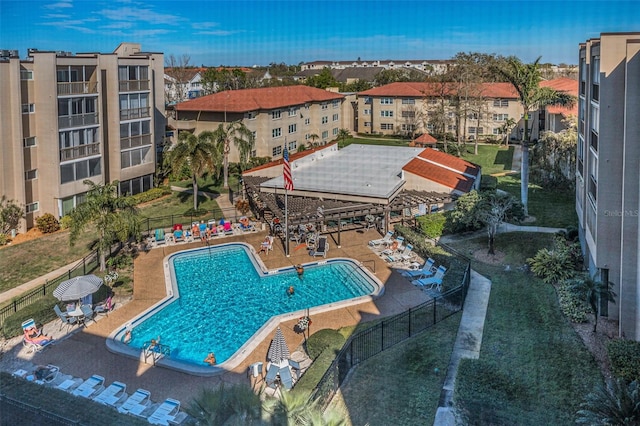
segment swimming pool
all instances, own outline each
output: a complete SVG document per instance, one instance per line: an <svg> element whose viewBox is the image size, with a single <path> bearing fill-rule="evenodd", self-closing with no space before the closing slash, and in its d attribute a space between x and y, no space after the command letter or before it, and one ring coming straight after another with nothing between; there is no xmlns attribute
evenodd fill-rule
<svg viewBox="0 0 640 426"><path fill-rule="evenodd" d="M209 374L217 368L207 366L203 361L209 352L214 352L220 369L230 369L239 364L250 349L269 335L281 320L302 316L308 308L311 314L365 301L381 294L383 287L376 278L352 259L333 259L305 264L302 278L298 277L294 266L268 271L251 246L243 243L230 243L211 247L184 251L168 256L165 262L168 297L140 316L113 333L111 337L116 344L121 340L126 330L132 330L132 338L125 352L134 351L139 358L144 343L161 336L161 343L171 348L171 355L163 361L165 365L195 374ZM295 293L289 297L286 291L292 285Z"/></svg>

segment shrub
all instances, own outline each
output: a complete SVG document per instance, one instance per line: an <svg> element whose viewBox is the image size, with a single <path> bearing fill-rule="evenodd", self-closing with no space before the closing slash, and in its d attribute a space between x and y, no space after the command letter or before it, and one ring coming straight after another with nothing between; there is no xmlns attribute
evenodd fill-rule
<svg viewBox="0 0 640 426"><path fill-rule="evenodd" d="M618 377L628 381L640 380L640 342L620 339L615 339L608 343L607 348L608 355L610 360L613 373Z"/></svg>
<svg viewBox="0 0 640 426"><path fill-rule="evenodd" d="M308 354L311 359L315 359L327 348L336 348L340 349L344 345L345 339L337 330L329 329L321 329L311 335L307 340L306 345Z"/></svg>
<svg viewBox="0 0 640 426"><path fill-rule="evenodd" d="M64 216L59 220L59 222L61 229L69 229L71 225L72 220L70 216L68 215Z"/></svg>
<svg viewBox="0 0 640 426"><path fill-rule="evenodd" d="M158 188L153 188L147 191L135 195L129 196L133 201L134 205L135 205L155 200L171 193L170 189L166 187L156 187Z"/></svg>
<svg viewBox="0 0 640 426"><path fill-rule="evenodd" d="M484 225L478 220L478 216L476 213L477 207L481 200L480 194L476 191L472 191L459 197L454 210L448 212L445 228L449 233L457 233L482 229Z"/></svg>
<svg viewBox="0 0 640 426"><path fill-rule="evenodd" d="M558 284L557 291L559 304L561 309L564 314L571 322L578 323L583 323L587 321L587 316L591 313L591 309L582 296L571 287L574 285L573 281L564 281Z"/></svg>
<svg viewBox="0 0 640 426"><path fill-rule="evenodd" d="M544 248L538 251L534 257L527 259L533 273L540 278L546 283L554 283L569 279L575 275L576 271L576 249L575 244L569 245L564 238L556 237L553 249Z"/></svg>
<svg viewBox="0 0 640 426"><path fill-rule="evenodd" d="M445 225L446 219L445 215L442 213L434 213L419 217L418 219L422 232L429 238L439 238L443 233Z"/></svg>
<svg viewBox="0 0 640 426"><path fill-rule="evenodd" d="M495 191L497 189L498 181L497 177L489 175L482 175L481 180L480 190L483 191L487 190L491 190Z"/></svg>
<svg viewBox="0 0 640 426"><path fill-rule="evenodd" d="M8 234L12 229L16 229L21 218L23 218L25 213L23 208L18 205L15 200L9 200L4 194L0 199L0 233L4 234Z"/></svg>
<svg viewBox="0 0 640 426"><path fill-rule="evenodd" d="M196 209L198 210L194 210L193 207L184 212L182 216L193 216L197 217L204 216L208 214L208 210L201 208Z"/></svg>
<svg viewBox="0 0 640 426"><path fill-rule="evenodd" d="M38 229L44 234L56 232L56 231L60 230L60 224L58 220L50 213L45 213L45 214L36 218L36 225Z"/></svg>
<svg viewBox="0 0 640 426"><path fill-rule="evenodd" d="M3 246L8 244L11 240L8 234L0 233L0 246Z"/></svg>

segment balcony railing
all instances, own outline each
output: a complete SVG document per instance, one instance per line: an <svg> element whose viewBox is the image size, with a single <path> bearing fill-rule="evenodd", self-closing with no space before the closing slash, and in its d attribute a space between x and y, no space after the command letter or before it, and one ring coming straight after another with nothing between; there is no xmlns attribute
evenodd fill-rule
<svg viewBox="0 0 640 426"><path fill-rule="evenodd" d="M142 107L140 108L133 108L120 111L120 120L126 120L146 117L150 117L150 107Z"/></svg>
<svg viewBox="0 0 640 426"><path fill-rule="evenodd" d="M150 85L149 84L149 80L127 80L125 81L119 81L119 91L122 92L145 91L149 90Z"/></svg>
<svg viewBox="0 0 640 426"><path fill-rule="evenodd" d="M120 142L122 150L142 146L147 145L151 145L152 142L150 133L146 135L142 135L125 138L121 138Z"/></svg>
<svg viewBox="0 0 640 426"><path fill-rule="evenodd" d="M93 94L97 93L97 82L57 82L57 94L60 96L68 95L85 94Z"/></svg>
<svg viewBox="0 0 640 426"><path fill-rule="evenodd" d="M64 161L76 159L90 156L100 154L100 142L94 143L72 147L68 148L64 148L60 150L60 161Z"/></svg>
<svg viewBox="0 0 640 426"><path fill-rule="evenodd" d="M67 116L62 116L58 117L58 125L59 129L71 128L76 127L81 127L85 126L98 124L98 113L89 113L87 114L82 114Z"/></svg>

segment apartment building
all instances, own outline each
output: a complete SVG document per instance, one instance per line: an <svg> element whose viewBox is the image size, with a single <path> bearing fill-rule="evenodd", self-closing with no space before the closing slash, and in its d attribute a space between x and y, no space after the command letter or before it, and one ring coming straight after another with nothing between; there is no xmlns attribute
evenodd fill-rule
<svg viewBox="0 0 640 426"><path fill-rule="evenodd" d="M455 60L379 60L363 61L359 59L355 61L322 61L322 60L304 63L301 66L301 70L321 70L326 67L333 69L344 69L352 67L362 68L373 67L379 67L383 69L398 69L407 68L419 70L427 73L431 75L444 74L449 68L455 64Z"/></svg>
<svg viewBox="0 0 640 426"><path fill-rule="evenodd" d="M2 156L0 172L0 193L24 206L27 214L20 228L34 227L35 218L47 212L61 218L82 201L87 190L83 180L89 179L96 183L119 181L119 192L133 194L152 188L156 162L156 149L164 135L163 53L142 53L138 43L122 43L111 53L76 53L29 50L27 59L21 60L16 51L4 51L0 64L0 121L3 126L3 137L0 141Z"/></svg>
<svg viewBox="0 0 640 426"><path fill-rule="evenodd" d="M640 340L640 237L640 73L640 32L630 33L602 33L599 38L590 39L579 45L579 102L576 189L576 210L578 215L580 235L585 261L591 275L604 282L612 282L617 302L603 307L604 314L619 321L619 335L629 339Z"/></svg>
<svg viewBox="0 0 640 426"><path fill-rule="evenodd" d="M523 109L518 100L517 93L509 83L487 83L476 85L468 90L467 102L462 105L457 101L459 89L452 83L406 82L396 82L358 93L357 108L356 132L374 134L397 134L410 135L428 133L456 133L458 126L464 139L502 138L502 127L508 118L513 118L518 125L510 131L513 138L521 137L523 130ZM539 130L534 125L531 137L536 138Z"/></svg>
<svg viewBox="0 0 640 426"><path fill-rule="evenodd" d="M205 68L164 68L164 83L165 103L168 104L180 102L198 97L203 94L202 80L202 76L206 70Z"/></svg>
<svg viewBox="0 0 640 426"><path fill-rule="evenodd" d="M285 143L289 151L296 151L300 145L323 145L337 137L340 128L344 127L342 110L345 97L340 94L307 86L297 85L295 86L273 87L227 91L220 92L180 103L175 106L176 118L169 120L169 124L179 131L187 130L197 134L206 130L214 131L221 124L240 121L254 134L255 146L251 156L281 158ZM235 162L239 160L238 150L232 144L228 160Z"/></svg>

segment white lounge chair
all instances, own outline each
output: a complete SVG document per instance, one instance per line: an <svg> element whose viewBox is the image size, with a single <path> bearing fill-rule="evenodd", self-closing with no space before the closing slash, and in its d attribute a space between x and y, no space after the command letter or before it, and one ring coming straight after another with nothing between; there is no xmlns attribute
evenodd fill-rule
<svg viewBox="0 0 640 426"><path fill-rule="evenodd" d="M368 245L371 246L375 247L380 246L380 245L389 243L394 233L393 231L388 231L385 236L381 239L373 240L369 241Z"/></svg>
<svg viewBox="0 0 640 426"><path fill-rule="evenodd" d="M389 246L381 252L382 255L391 256L397 253L402 252L405 248L403 244L404 244L404 237L399 236L394 240L387 244Z"/></svg>
<svg viewBox="0 0 640 426"><path fill-rule="evenodd" d="M159 425L168 425L171 423L173 423L180 412L180 403L178 400L167 398L147 419L149 423Z"/></svg>
<svg viewBox="0 0 640 426"><path fill-rule="evenodd" d="M137 416L141 416L144 410L148 408L151 404L150 396L150 392L146 390L142 389L137 389L132 395L127 398L124 402L118 409L120 413L136 415Z"/></svg>
<svg viewBox="0 0 640 426"><path fill-rule="evenodd" d="M72 377L63 381L56 386L57 389L62 390L68 392L72 392L79 386L83 383L83 379L79 378Z"/></svg>
<svg viewBox="0 0 640 426"><path fill-rule="evenodd" d="M394 255L389 255L387 259L391 262L398 262L400 261L405 262L410 260L412 256L412 252L413 246L409 243L403 250L398 253Z"/></svg>
<svg viewBox="0 0 640 426"><path fill-rule="evenodd" d="M115 381L105 389L92 399L95 401L102 404L114 407L117 403L122 401L127 398L126 389L126 384L121 382Z"/></svg>
<svg viewBox="0 0 640 426"><path fill-rule="evenodd" d="M433 289L435 287L437 291L441 291L443 278L447 270L447 268L441 265L438 268L434 276L420 279L413 281L413 284L419 286L424 287L429 286L429 289Z"/></svg>
<svg viewBox="0 0 640 426"><path fill-rule="evenodd" d="M326 236L322 236L318 238L317 246L314 251L313 249L310 253L311 256L322 256L326 258L329 247Z"/></svg>
<svg viewBox="0 0 640 426"><path fill-rule="evenodd" d="M74 396L78 396L90 399L103 390L104 390L104 377L97 375L93 375L82 383L81 385L71 392Z"/></svg>
<svg viewBox="0 0 640 426"><path fill-rule="evenodd" d="M435 262L432 258L428 258L426 262L419 269L413 270L407 270L402 272L402 275L406 278L413 279L417 279L426 277L431 276L435 273L436 269L434 266Z"/></svg>

